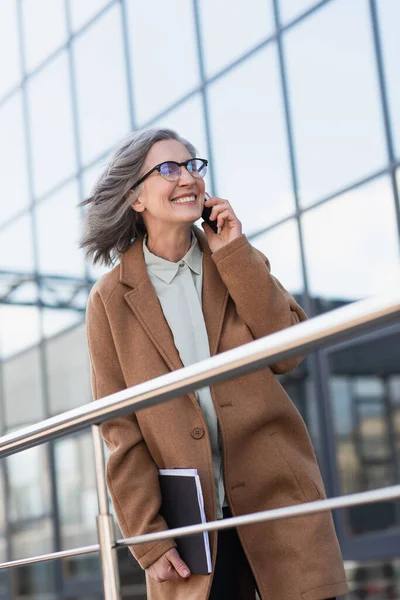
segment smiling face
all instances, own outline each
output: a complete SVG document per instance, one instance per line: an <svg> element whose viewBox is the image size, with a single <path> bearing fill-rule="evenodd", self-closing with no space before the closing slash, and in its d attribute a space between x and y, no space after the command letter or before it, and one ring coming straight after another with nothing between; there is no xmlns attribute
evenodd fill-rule
<svg viewBox="0 0 400 600"><path fill-rule="evenodd" d="M160 234L165 227L178 229L189 228L202 214L204 202L205 183L203 179L194 177L182 166L181 176L177 181L171 182L163 178L158 171L154 171L142 184L142 190L137 200L133 202L132 208L141 213L148 232L155 231ZM189 152L183 144L173 139L157 141L151 148L147 155L142 173L145 174L155 166L166 161L182 162L192 158Z"/></svg>

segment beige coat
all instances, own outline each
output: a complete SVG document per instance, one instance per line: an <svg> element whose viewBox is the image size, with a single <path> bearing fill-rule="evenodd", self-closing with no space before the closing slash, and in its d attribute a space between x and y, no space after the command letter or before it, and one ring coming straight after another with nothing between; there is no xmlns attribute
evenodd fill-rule
<svg viewBox="0 0 400 600"><path fill-rule="evenodd" d="M300 362L299 358L286 360L235 380L213 385L211 389L222 437L226 494L234 516L325 498L323 484L308 433L302 418L275 376L291 370ZM121 530L126 537L166 529L166 524L160 515L159 468L197 468L202 483L207 521L216 520L216 505L211 450L205 420L194 394L189 394L109 422L101 427L110 453L107 466L107 481ZM147 274L142 251L142 239L138 238L122 257L119 265L99 280L91 292L87 313L87 327L92 369L93 394L96 399L167 373L183 366L155 292ZM203 251L203 311L212 355L234 348L307 319L305 313L292 297L270 273L269 261L251 246L244 235L212 254L204 234L194 227ZM253 570L263 600L317 600L346 594L347 589L341 555L330 513L316 515L238 528L243 547ZM148 597L152 600L207 600L213 576L191 575L187 581L158 583L148 577ZM141 566L145 569L176 543L172 539L130 548ZM210 537L213 563L216 557L217 535L214 531Z"/></svg>

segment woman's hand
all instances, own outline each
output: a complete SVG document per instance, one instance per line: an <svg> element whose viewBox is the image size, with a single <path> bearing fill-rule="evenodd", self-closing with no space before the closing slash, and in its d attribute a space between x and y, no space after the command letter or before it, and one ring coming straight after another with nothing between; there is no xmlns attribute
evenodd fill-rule
<svg viewBox="0 0 400 600"><path fill-rule="evenodd" d="M146 569L147 574L157 582L172 581L178 582L182 579L187 579L190 575L190 570L181 558L176 548L172 548Z"/></svg>
<svg viewBox="0 0 400 600"><path fill-rule="evenodd" d="M219 233L217 235L208 224L203 221L201 224L207 237L210 248L212 252L215 252L235 239L239 237L242 233L242 227L241 223L236 216L230 204L227 200L216 197L208 197L205 201L205 206L209 207L213 207L210 217L211 220L215 220L219 229Z"/></svg>

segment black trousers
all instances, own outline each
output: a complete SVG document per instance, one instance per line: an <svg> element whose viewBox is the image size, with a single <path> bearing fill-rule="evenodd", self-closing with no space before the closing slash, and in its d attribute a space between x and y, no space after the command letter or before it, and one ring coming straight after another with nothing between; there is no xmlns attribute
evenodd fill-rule
<svg viewBox="0 0 400 600"><path fill-rule="evenodd" d="M218 537L217 556L213 580L209 600L255 600L255 595L257 587L252 571L243 550L239 537L235 528L218 531ZM224 506L223 511L224 519L232 516L230 509Z"/></svg>
<svg viewBox="0 0 400 600"><path fill-rule="evenodd" d="M256 596L256 589L259 594L253 573L243 550L239 537L235 528L231 529L223 530L218 531L218 541L216 562L213 580L209 600L255 600ZM232 516L229 507L224 507L223 511L224 519Z"/></svg>

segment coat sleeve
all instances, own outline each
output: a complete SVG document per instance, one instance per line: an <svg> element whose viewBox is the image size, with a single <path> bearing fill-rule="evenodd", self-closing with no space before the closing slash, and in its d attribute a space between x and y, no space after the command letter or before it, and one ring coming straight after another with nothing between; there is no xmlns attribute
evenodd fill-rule
<svg viewBox="0 0 400 600"><path fill-rule="evenodd" d="M212 257L225 284L236 306L238 314L249 328L255 340L296 324L307 319L304 311L282 285L270 272L270 262L262 253L251 246L245 235L241 236L217 251L213 253ZM299 356L286 359L270 366L271 370L277 374L285 373L295 368L301 361L303 357Z"/></svg>
<svg viewBox="0 0 400 600"><path fill-rule="evenodd" d="M133 412L127 416L116 418L101 425L101 432L109 452L106 475L107 484L119 524L124 537L129 537L168 529L166 522L160 515L161 497L158 476L158 469L151 456L142 435L136 416ZM94 288L90 296L87 309L87 333L91 367L91 379L93 395L95 400L126 388L125 382L118 359L104 305L99 293ZM176 544L172 538L151 543L130 546L130 550L144 570Z"/></svg>

